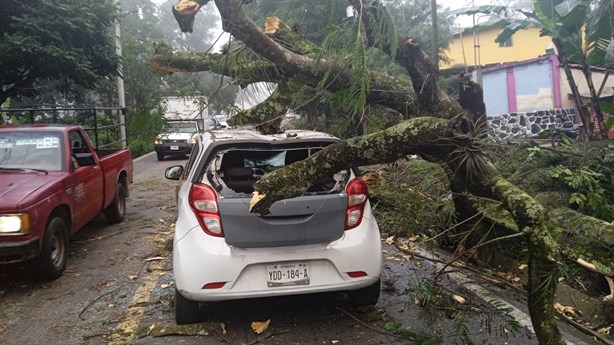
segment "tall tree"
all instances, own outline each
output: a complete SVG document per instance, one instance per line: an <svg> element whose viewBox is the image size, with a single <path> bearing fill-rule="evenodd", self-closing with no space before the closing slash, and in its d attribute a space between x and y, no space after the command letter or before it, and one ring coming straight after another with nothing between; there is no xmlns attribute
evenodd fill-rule
<svg viewBox="0 0 614 345"><path fill-rule="evenodd" d="M430 53L434 51L433 42L435 42L432 36L435 32L437 35L437 46L438 55L440 60L446 58L443 52L447 47L452 37L455 26L454 22L455 18L452 14L445 10L440 6L436 6L437 30L433 30L432 2L416 0L385 0L384 2L399 34L407 37L411 37L415 38L423 50Z"/></svg>
<svg viewBox="0 0 614 345"><path fill-rule="evenodd" d="M118 60L113 43L110 29L117 14L117 10L112 0L65 0L60 3L48 0L5 1L0 12L0 88L0 105L8 98L34 95L40 92L43 88L52 86L58 93L71 94L83 91L75 86L91 88L102 78L116 75Z"/></svg>
<svg viewBox="0 0 614 345"><path fill-rule="evenodd" d="M148 106L155 106L159 103L159 99L165 86L163 77L153 73L148 67L149 58L153 50L153 42L165 40L164 31L159 19L159 7L150 1L134 0L122 0L120 3L122 14L120 18L121 26L123 55L122 68L125 86L127 108L133 110Z"/></svg>

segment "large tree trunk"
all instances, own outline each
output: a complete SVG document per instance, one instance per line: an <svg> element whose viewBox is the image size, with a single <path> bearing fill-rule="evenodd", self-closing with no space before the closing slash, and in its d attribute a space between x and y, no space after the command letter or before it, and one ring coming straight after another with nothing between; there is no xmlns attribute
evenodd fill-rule
<svg viewBox="0 0 614 345"><path fill-rule="evenodd" d="M529 242L530 268L528 291L530 313L540 344L563 344L554 316L553 303L558 277L556 258L558 253L558 245L549 232L543 208L533 198L504 179L487 159L479 150L473 150L473 138L466 133L471 126L464 117L446 120L429 117L422 117L408 120L399 125L377 133L348 140L328 147L305 160L267 174L254 185L255 192L250 204L252 212L267 214L270 206L276 201L302 195L318 179L348 167L392 162L409 154L419 154L425 159L440 163L446 171L454 172L454 180L463 180L467 190L475 195L489 198L501 202L504 208L511 213L516 221L518 231L525 233Z"/></svg>

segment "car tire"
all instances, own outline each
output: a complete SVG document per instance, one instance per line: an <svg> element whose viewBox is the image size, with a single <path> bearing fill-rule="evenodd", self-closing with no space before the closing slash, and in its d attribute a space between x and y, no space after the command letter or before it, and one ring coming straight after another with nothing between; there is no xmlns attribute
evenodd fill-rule
<svg viewBox="0 0 614 345"><path fill-rule="evenodd" d="M126 211L126 187L122 182L118 182L116 188L115 196L113 200L109 206L104 210L105 217L108 223L113 224L121 222L124 220Z"/></svg>
<svg viewBox="0 0 614 345"><path fill-rule="evenodd" d="M42 247L38 257L33 262L39 278L47 280L52 280L60 277L65 270L68 256L68 230L63 220L59 217L52 217L48 223L44 235Z"/></svg>
<svg viewBox="0 0 614 345"><path fill-rule="evenodd" d="M175 315L176 323L180 325L185 324L198 323L200 314L199 305L198 301L192 301L187 299L181 295L177 289L175 289Z"/></svg>
<svg viewBox="0 0 614 345"><path fill-rule="evenodd" d="M163 153L161 152L156 152L158 162L159 161L164 161L165 157Z"/></svg>
<svg viewBox="0 0 614 345"><path fill-rule="evenodd" d="M365 288L360 289L356 290L348 291L348 295L349 299L351 305L355 307L370 306L376 305L379 299L380 293L380 278L375 283Z"/></svg>

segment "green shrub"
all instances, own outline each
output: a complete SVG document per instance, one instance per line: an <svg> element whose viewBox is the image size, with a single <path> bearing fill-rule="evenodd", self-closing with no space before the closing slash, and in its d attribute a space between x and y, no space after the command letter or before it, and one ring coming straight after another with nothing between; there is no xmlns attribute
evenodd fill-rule
<svg viewBox="0 0 614 345"><path fill-rule="evenodd" d="M154 149L154 141L157 135L162 129L165 123L164 114L157 106L145 106L127 114L126 119L126 129L128 140L128 144L133 153L133 157L137 157L153 151Z"/></svg>

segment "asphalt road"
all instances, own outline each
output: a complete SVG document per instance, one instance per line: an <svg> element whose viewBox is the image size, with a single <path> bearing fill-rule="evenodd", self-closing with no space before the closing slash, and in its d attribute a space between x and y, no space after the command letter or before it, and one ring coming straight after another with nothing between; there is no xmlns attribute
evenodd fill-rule
<svg viewBox="0 0 614 345"><path fill-rule="evenodd" d="M384 244L385 268L382 295L377 307L358 310L351 308L344 294L326 294L223 302L201 306L203 323L187 327L176 327L174 323L174 291L170 255L175 211L174 200L175 182L163 178L165 167L185 163L185 160L157 161L153 154L135 160L134 182L130 187L126 220L117 225L107 225L101 216L71 238L68 268L63 276L53 282L41 282L31 275L27 265L0 266L0 344L204 344L407 344L400 334L409 330L433 338L440 338L442 344L453 344L459 340L454 324L454 314L441 310L431 324L426 322L426 310L416 296L437 271L437 266L428 260L417 259L400 251L393 245ZM520 327L514 334L506 333L509 328L476 291L462 287L471 283L447 274L443 282L446 289L467 298L466 307L451 305L454 311L460 311L467 317L467 333L474 344L537 344L521 302L516 302ZM260 335L251 330L252 322L268 321L270 326ZM489 334L483 325L489 319L495 327ZM571 337L573 344L584 343Z"/></svg>

